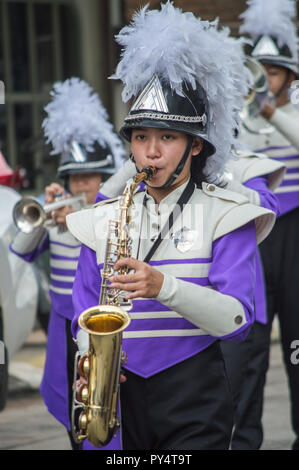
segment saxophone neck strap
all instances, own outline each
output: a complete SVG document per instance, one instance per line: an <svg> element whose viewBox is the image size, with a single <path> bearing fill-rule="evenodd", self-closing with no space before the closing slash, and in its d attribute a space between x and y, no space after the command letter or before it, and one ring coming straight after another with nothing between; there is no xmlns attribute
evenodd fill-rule
<svg viewBox="0 0 299 470"><path fill-rule="evenodd" d="M143 261L149 263L150 259L151 259L161 243L171 229L175 221L179 214L183 211L184 207L190 199L194 191L195 187L194 182L190 179L186 187L177 202L175 207L176 211L172 211L166 223L159 234L151 248L145 257ZM143 205L146 206L146 195L143 200ZM180 210L177 210L179 205Z"/></svg>

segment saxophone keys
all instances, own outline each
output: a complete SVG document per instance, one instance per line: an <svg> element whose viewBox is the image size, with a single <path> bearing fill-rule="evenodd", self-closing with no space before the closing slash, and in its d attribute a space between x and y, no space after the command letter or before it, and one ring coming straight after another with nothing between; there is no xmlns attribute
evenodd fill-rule
<svg viewBox="0 0 299 470"><path fill-rule="evenodd" d="M77 398L79 402L86 404L88 403L88 399L89 393L88 386L84 384L82 384L77 393Z"/></svg>
<svg viewBox="0 0 299 470"><path fill-rule="evenodd" d="M87 429L88 421L87 414L86 412L82 412L79 417L79 427L81 432L85 432ZM83 439L86 436L82 436Z"/></svg>
<svg viewBox="0 0 299 470"><path fill-rule="evenodd" d="M84 355L80 360L78 366L78 371L80 375L80 376L87 377L88 377L90 370L90 364L89 357L88 355Z"/></svg>

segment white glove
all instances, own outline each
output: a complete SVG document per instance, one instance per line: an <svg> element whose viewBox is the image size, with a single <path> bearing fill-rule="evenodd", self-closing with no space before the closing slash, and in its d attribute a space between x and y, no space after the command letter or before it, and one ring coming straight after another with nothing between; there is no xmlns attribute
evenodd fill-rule
<svg viewBox="0 0 299 470"><path fill-rule="evenodd" d="M122 194L126 186L127 181L135 175L137 171L135 165L131 160L127 160L123 167L119 170L105 182L100 186L99 191L100 193L109 198L117 197Z"/></svg>

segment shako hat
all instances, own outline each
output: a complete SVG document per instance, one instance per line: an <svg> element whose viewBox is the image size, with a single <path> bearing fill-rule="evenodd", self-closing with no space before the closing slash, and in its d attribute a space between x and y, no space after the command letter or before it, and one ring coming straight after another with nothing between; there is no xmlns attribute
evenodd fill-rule
<svg viewBox="0 0 299 470"><path fill-rule="evenodd" d="M125 152L123 143L114 131L112 125L108 119L108 115L99 97L86 82L76 77L60 82L56 82L51 92L52 100L45 108L47 115L42 124L47 143L51 143L53 148L51 155L61 154L60 164L58 168L58 176L63 177L77 173L93 173L112 174L124 164Z"/></svg>
<svg viewBox="0 0 299 470"><path fill-rule="evenodd" d="M283 67L294 72L297 76L299 71L298 66L298 41L295 23L293 21L296 17L296 1L292 0L247 0L248 9L239 16L243 21L239 31L241 34L246 33L250 36L253 41L253 46L250 55L265 64L271 64Z"/></svg>
<svg viewBox="0 0 299 470"><path fill-rule="evenodd" d="M233 72L234 54L231 44L222 42L221 34L216 34L217 22L204 21L190 13L174 7L172 2L168 1L158 10L149 10L148 5L135 14L130 25L124 27L115 38L122 47L121 59L112 78L122 80L124 87L122 94L123 101L127 102L132 99L133 103L120 132L125 139L130 140L132 129L136 127L153 127L181 131L192 137L202 137L205 147L198 158L207 157L203 172L206 181L216 182L222 173L232 145L235 122L234 115L243 107L243 98L236 88L236 76Z"/></svg>

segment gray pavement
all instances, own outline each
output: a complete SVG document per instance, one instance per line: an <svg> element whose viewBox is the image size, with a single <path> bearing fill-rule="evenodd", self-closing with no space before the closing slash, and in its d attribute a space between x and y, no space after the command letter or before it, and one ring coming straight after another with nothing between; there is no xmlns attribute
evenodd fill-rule
<svg viewBox="0 0 299 470"><path fill-rule="evenodd" d="M71 450L65 429L47 410L39 393L39 386L42 374L45 355L46 337L40 329L30 335L23 348L12 359L10 365L9 396L6 408L0 414L0 450ZM290 450L294 436L291 430L289 407L289 400L286 376L283 368L279 341L274 338L271 348L270 369L268 373L267 382L265 390L265 402L263 419L265 436L262 450Z"/></svg>
<svg viewBox="0 0 299 470"><path fill-rule="evenodd" d="M275 341L271 346L270 368L268 372L265 390L263 419L264 431L264 440L262 450L291 450L291 446L294 439L294 434L291 428L289 395L286 375L282 361L281 349L279 341Z"/></svg>
<svg viewBox="0 0 299 470"><path fill-rule="evenodd" d="M33 331L22 348L11 360L9 366L9 394L7 404L5 408L0 414L0 450L71 450L68 437L65 429L48 411L39 392L39 388L42 377L44 363L45 359L46 337L42 330Z"/></svg>

